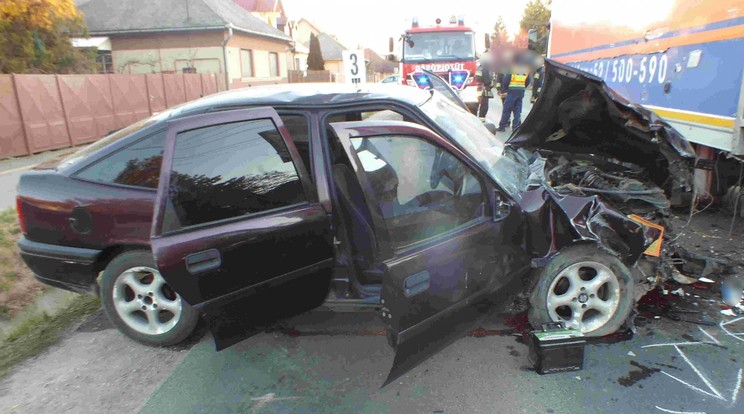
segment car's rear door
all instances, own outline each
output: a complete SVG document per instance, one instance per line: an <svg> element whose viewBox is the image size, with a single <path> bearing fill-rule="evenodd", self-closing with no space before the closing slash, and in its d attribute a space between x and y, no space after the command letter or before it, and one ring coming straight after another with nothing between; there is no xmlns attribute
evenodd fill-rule
<svg viewBox="0 0 744 414"><path fill-rule="evenodd" d="M151 247L159 269L169 285L188 303L200 309L214 337L218 351L258 331L278 318L290 316L320 305L327 294L333 257L332 239L326 213L319 204L314 188L298 153L280 118L272 108L258 108L200 115L172 121L168 127L151 237Z"/></svg>
<svg viewBox="0 0 744 414"><path fill-rule="evenodd" d="M522 247L519 215L501 191L458 149L426 128L410 123L392 121L364 121L332 124L362 187L380 246L377 261L384 273L381 300L383 305L381 315L387 325L389 338L395 348L396 356L386 384L395 379L473 327L481 315L481 309L472 306L516 280L528 264Z"/></svg>

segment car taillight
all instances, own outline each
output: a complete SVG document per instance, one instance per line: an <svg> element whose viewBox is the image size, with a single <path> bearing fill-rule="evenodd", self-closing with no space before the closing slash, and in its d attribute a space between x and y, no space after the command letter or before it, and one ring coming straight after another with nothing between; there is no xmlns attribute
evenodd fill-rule
<svg viewBox="0 0 744 414"><path fill-rule="evenodd" d="M26 234L27 232L25 217L23 213L22 205L22 201L20 197L16 197L16 208L20 229L23 234Z"/></svg>

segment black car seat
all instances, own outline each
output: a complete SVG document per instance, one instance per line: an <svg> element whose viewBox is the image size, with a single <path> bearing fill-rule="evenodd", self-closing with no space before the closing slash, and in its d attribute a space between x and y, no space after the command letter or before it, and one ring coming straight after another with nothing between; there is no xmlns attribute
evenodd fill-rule
<svg viewBox="0 0 744 414"><path fill-rule="evenodd" d="M375 258L378 247L370 213L363 195L362 189L355 174L349 166L340 162L333 165L333 178L341 212L340 217L341 224L346 230L346 235L349 239L354 264L361 284L380 284L382 273L375 269Z"/></svg>

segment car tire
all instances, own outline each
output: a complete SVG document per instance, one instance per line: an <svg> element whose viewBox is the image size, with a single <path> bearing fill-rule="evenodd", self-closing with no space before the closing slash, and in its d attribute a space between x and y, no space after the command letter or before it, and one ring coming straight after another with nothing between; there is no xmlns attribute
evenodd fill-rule
<svg viewBox="0 0 744 414"><path fill-rule="evenodd" d="M100 282L102 306L107 317L125 335L139 342L153 346L168 346L177 344L183 341L193 333L199 319L198 312L187 303L169 287L158 271L151 253L139 250L125 252L114 258L105 269Z"/></svg>
<svg viewBox="0 0 744 414"><path fill-rule="evenodd" d="M535 284L530 295L530 309L528 313L529 322L537 330L542 324L552 322L565 322L567 326L580 331L586 336L594 337L603 336L616 332L624 323L632 310L634 304L633 291L634 282L631 271L618 258L595 246L589 245L579 245L563 249L549 261L545 267L537 271Z"/></svg>

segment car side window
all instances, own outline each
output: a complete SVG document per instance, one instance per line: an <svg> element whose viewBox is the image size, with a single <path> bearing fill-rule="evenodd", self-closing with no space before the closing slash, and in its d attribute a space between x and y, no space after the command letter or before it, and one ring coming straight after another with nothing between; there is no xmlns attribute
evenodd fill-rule
<svg viewBox="0 0 744 414"><path fill-rule="evenodd" d="M314 177L310 162L311 156L309 134L309 127L307 115L297 114L281 114L280 112L279 116L287 129L295 146L298 151L301 158L306 169L310 175L310 177L314 182Z"/></svg>
<svg viewBox="0 0 744 414"><path fill-rule="evenodd" d="M204 127L179 133L176 139L162 231L167 232L187 227L257 213L300 203L306 200L298 173L280 133L271 119L259 119Z"/></svg>
<svg viewBox="0 0 744 414"><path fill-rule="evenodd" d="M108 183L156 189L158 185L165 135L165 131L160 131L119 150L87 167L77 174L77 177L87 180L103 183Z"/></svg>
<svg viewBox="0 0 744 414"><path fill-rule="evenodd" d="M480 181L472 170L449 153L427 141L413 136L377 136L362 138L350 138L364 170L392 241L393 247L400 248L442 234L483 216L485 195Z"/></svg>

